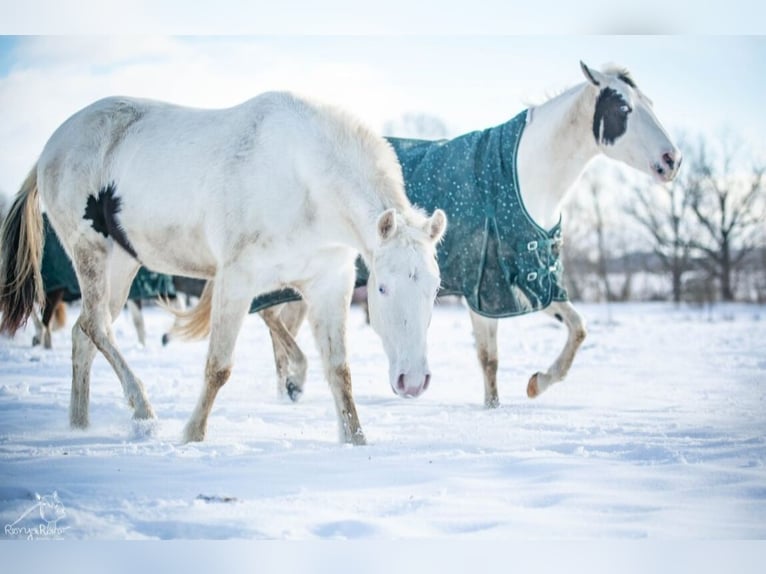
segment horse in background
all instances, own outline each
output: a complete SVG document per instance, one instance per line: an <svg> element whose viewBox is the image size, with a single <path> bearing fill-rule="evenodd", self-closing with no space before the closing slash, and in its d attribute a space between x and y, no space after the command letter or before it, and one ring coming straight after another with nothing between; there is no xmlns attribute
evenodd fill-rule
<svg viewBox="0 0 766 574"><path fill-rule="evenodd" d="M97 351L103 354L119 378L135 420L144 421L156 418L142 383L127 364L114 339L110 325L127 299L131 282L141 264L160 272L209 280L198 307L182 316L190 330L210 331L203 390L184 432L185 441L203 441L214 400L231 375L234 345L254 295L289 287L299 292L308 303L310 319L335 404L341 441L356 444L366 443L353 398L346 346L346 322L354 281L356 255L361 253L378 288L370 297L371 321L389 358L389 383L399 395L416 396L429 387L430 375L426 353L426 334L440 281L435 249L446 228L446 215L439 209L430 216L407 201L399 163L389 144L346 113L290 94L273 92L224 110L192 109L154 101L117 97L102 99L74 114L53 133L16 197L1 232L0 283L0 331L14 334L44 295L40 270L43 234L40 200L44 201L51 224L73 262L82 294L82 311L72 330L73 374L69 421L74 428L88 427L91 366Z"/></svg>
<svg viewBox="0 0 766 574"><path fill-rule="evenodd" d="M566 376L586 335L585 321L567 298L559 252L563 243L560 208L585 168L600 154L629 166L663 183L673 180L683 158L652 110L652 104L627 70L612 65L599 72L580 62L585 81L540 105L527 109L503 125L448 140L432 141L389 138L402 166L408 198L424 209L444 209L451 225L438 251L442 285L440 294L461 295L468 304L477 354L484 378L484 404L488 409L500 405L497 384L498 355L497 340L498 319L541 310L565 324L569 333L563 349L547 370L533 373L527 384L527 395L533 399ZM263 304L253 303L272 332L279 392L295 400L303 393L307 361L294 339L306 313L306 304L293 294L282 306L262 310ZM371 275L367 292L373 294L382 287Z"/></svg>

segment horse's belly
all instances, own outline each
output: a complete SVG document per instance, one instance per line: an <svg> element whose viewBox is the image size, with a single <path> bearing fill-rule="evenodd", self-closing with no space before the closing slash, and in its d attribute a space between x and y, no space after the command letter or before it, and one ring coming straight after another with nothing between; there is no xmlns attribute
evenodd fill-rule
<svg viewBox="0 0 766 574"><path fill-rule="evenodd" d="M127 231L128 237L132 242L142 264L152 270L170 274L202 278L211 278L216 274L217 262L210 249L204 235L199 229L193 228L186 229L176 226L154 228L130 235L130 230Z"/></svg>

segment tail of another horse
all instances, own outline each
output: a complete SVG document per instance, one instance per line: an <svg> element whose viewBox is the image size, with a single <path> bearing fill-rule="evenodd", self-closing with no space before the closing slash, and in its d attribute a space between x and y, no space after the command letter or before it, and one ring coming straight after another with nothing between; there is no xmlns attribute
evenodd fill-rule
<svg viewBox="0 0 766 574"><path fill-rule="evenodd" d="M206 283L197 306L189 310L183 310L175 309L165 302L161 301L161 305L175 316L175 320L170 332L163 337L163 345L173 337L177 336L182 339L191 340L196 340L204 338L209 335L211 326L212 297L213 297L214 282L211 280Z"/></svg>
<svg viewBox="0 0 766 574"><path fill-rule="evenodd" d="M43 223L38 196L36 165L25 180L12 205L0 231L0 313L3 317L0 321L0 332L6 332L12 335L25 324L36 303L43 306L44 296L41 272L41 261L43 246Z"/></svg>

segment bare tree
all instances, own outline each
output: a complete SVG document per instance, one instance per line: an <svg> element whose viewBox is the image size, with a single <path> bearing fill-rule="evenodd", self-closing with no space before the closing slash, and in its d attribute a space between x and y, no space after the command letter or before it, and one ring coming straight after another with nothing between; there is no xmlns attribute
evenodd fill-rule
<svg viewBox="0 0 766 574"><path fill-rule="evenodd" d="M580 180L577 187L564 206L564 237L563 258L568 289L573 299L600 300L612 301L629 299L632 291L632 271L628 255L634 242L622 220L617 205L620 186L614 185L617 180L613 170L602 164L599 169L595 168Z"/></svg>
<svg viewBox="0 0 766 574"><path fill-rule="evenodd" d="M635 192L623 209L639 225L651 244L651 250L657 257L664 271L671 275L672 295L674 303L680 303L682 298L683 274L691 268L691 256L692 234L691 225L694 216L691 209L691 197L690 188L687 181L677 179L672 183L642 187L633 185Z"/></svg>
<svg viewBox="0 0 766 574"><path fill-rule="evenodd" d="M602 206L602 184L600 179L590 178L588 187L594 216L594 229L596 236L597 257L596 266L598 274L603 288L606 301L614 301L614 295L610 286L608 270L608 254L606 245L604 216Z"/></svg>
<svg viewBox="0 0 766 574"><path fill-rule="evenodd" d="M739 169L742 146L730 138L723 138L720 142L720 153L711 154L702 139L698 145L690 162L689 186L690 206L700 227L700 235L692 241L692 247L701 255L700 264L719 281L721 298L725 301L732 301L735 297L734 275L743 262L758 245L758 235L764 223L764 175L766 167L757 165L744 169Z"/></svg>

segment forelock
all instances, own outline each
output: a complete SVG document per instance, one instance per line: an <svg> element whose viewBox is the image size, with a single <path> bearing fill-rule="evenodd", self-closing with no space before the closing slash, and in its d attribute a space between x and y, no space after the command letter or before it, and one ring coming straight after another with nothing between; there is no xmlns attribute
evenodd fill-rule
<svg viewBox="0 0 766 574"><path fill-rule="evenodd" d="M626 68L611 64L606 66L602 69L602 73L620 80L629 86L634 89L639 89L630 71Z"/></svg>

